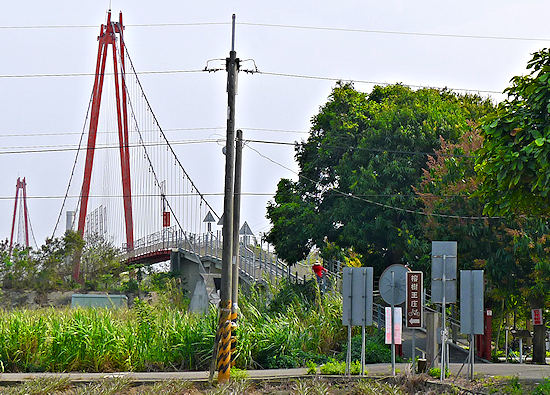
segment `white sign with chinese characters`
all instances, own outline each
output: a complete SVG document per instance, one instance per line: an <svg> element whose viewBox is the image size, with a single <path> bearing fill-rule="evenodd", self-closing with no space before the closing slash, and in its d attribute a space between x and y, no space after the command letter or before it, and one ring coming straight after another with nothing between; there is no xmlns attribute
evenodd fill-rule
<svg viewBox="0 0 550 395"><path fill-rule="evenodd" d="M405 319L407 328L421 328L423 324L423 305L422 301L423 279L423 272L418 271L406 272L406 314Z"/></svg>

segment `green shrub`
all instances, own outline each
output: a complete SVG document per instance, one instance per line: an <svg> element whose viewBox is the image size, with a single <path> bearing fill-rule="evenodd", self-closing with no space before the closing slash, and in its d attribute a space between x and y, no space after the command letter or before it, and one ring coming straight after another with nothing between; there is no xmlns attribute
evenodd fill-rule
<svg viewBox="0 0 550 395"><path fill-rule="evenodd" d="M339 361L331 360L326 363L320 366L320 373L324 375L344 375L346 372L346 363ZM350 366L350 371L352 375L356 375L360 374L361 370L361 366L359 362L352 362Z"/></svg>
<svg viewBox="0 0 550 395"><path fill-rule="evenodd" d="M391 349L384 342L383 334L378 333L372 328L374 333L371 335L366 337L365 346L365 364L376 363L387 363L391 362ZM361 344L362 342L361 335L352 336L352 361L361 361ZM345 360L347 353L347 341L343 345L343 350L338 357L339 360Z"/></svg>
<svg viewBox="0 0 550 395"><path fill-rule="evenodd" d="M550 378L545 378L543 382L538 384L535 388L533 392L533 395L550 395Z"/></svg>
<svg viewBox="0 0 550 395"><path fill-rule="evenodd" d="M427 373L432 377L436 378L440 378L441 376L441 369L439 368L430 368ZM449 377L450 373L447 367L445 371L445 376L446 378Z"/></svg>
<svg viewBox="0 0 550 395"><path fill-rule="evenodd" d="M307 361L306 365L308 369L307 372L308 375L313 375L317 374L317 364L316 364L312 361Z"/></svg>

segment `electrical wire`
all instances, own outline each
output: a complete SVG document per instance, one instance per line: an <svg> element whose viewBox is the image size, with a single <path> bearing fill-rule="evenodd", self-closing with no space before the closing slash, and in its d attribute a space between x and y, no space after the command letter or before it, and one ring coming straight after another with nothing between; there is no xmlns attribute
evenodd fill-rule
<svg viewBox="0 0 550 395"><path fill-rule="evenodd" d="M21 26L13 25L6 25L4 26L0 26L0 29L5 30L27 30L50 29L68 29L91 28L98 28L98 25L19 25ZM137 24L124 24L124 27L173 27L196 26L204 26L229 25L231 22L193 22L189 23L159 23Z"/></svg>
<svg viewBox="0 0 550 395"><path fill-rule="evenodd" d="M259 74L272 76L294 78L329 81L345 81L375 85L380 85L385 86L392 85L395 83L386 82L365 80L336 77L317 76L313 75L298 74L256 70L251 73L255 74ZM51 73L47 74L6 74L0 75L0 79L13 78L39 78L62 77L72 77L95 76L95 73ZM413 84L407 84L403 83L402 85L412 88L443 89L448 89L452 91L470 92L500 94L504 92L494 90L467 88L459 88L439 87L427 85ZM136 72L136 74L148 75L154 75L188 73L198 73L207 72L207 70L163 70L158 71L148 71ZM113 73L103 73L109 75Z"/></svg>
<svg viewBox="0 0 550 395"><path fill-rule="evenodd" d="M347 32L361 33L378 34L400 35L413 36L434 37L453 38L478 39L501 40L526 41L550 41L550 38L534 37L506 36L484 35L463 34L445 33L437 33L410 31L384 30L362 29L344 28L321 26L292 25L280 24L255 23L247 22L238 22L237 25L267 27L282 28L308 30Z"/></svg>
<svg viewBox="0 0 550 395"><path fill-rule="evenodd" d="M224 196L224 192L212 192L208 193L167 193L163 196L170 197L179 197L202 196ZM396 194L359 194L358 197L397 197L410 198L417 197L416 195ZM65 198L65 195L37 195L35 196L27 196L27 199L46 200L56 200ZM123 194L89 194L88 198L115 198L117 199L125 197ZM271 192L241 192L241 195L246 196L272 196L275 194ZM137 198L160 197L160 194L136 194L132 193L132 198ZM460 197L465 197L465 195L455 194L446 194L442 195L433 195L431 196L443 198ZM0 196L0 201L5 200L13 200L14 196ZM67 195L66 199L76 198L80 198L80 195Z"/></svg>
<svg viewBox="0 0 550 395"><path fill-rule="evenodd" d="M74 135L80 135L82 132L46 132L40 133L36 132L30 133L25 132L19 133L11 131L3 134L0 133L0 138L23 137L44 137ZM290 129L260 128L239 127L239 129L250 131L287 133L296 134L309 134L309 131ZM225 130L226 126L218 126L214 127L198 127L178 128L162 129L166 132L189 131ZM104 131L100 133L118 134L118 132L112 131ZM138 133L134 130L129 130L129 133Z"/></svg>
<svg viewBox="0 0 550 395"><path fill-rule="evenodd" d="M55 148L33 149L23 149L19 150L11 149L4 151L0 147L0 155L22 154L41 153L63 152L76 151L114 149L119 149L119 145L115 145L109 146L106 145L102 146L97 146L93 148L81 148L73 146L68 147L64 148ZM191 144L214 143L218 143L226 140L218 139L205 139L203 140L194 140L176 141L171 144L176 145L187 145ZM152 147L159 146L165 146L165 144L161 142L156 143L138 144L128 145L129 148L134 148L146 146ZM39 145L34 147L40 147Z"/></svg>
<svg viewBox="0 0 550 395"><path fill-rule="evenodd" d="M330 77L310 75L263 71L255 71L254 73L273 76L295 78L317 80L333 81L338 82L338 81L369 84L374 85L380 85L384 86L395 85L395 83L365 80L354 79L334 77ZM425 85L400 83L399 85L401 85L412 88L440 89L438 90L447 89L452 91L471 92L499 94L504 94L501 91L480 89L462 88L440 87Z"/></svg>
<svg viewBox="0 0 550 395"><path fill-rule="evenodd" d="M348 146L326 145L322 146L328 148L333 148L349 150L353 151L354 150L364 151L387 154L419 155L424 156L433 156L438 155L446 157L465 158L474 158L474 156L468 155L455 154L451 154L432 152L415 151L397 150L370 148L364 147ZM242 141L253 143L268 144L288 146L292 146L294 147L301 143L297 142L285 142L277 141L261 140L245 139Z"/></svg>
<svg viewBox="0 0 550 395"><path fill-rule="evenodd" d="M331 191L342 196L365 202L374 205L384 208L407 213L412 214L436 217L453 219L476 220L503 219L501 217L479 216L468 216L450 215L434 213L428 213L423 211L407 209L400 207L393 206L388 204L378 202L349 193L344 192L332 187ZM261 157L293 173L302 178L314 183L318 183L316 181L305 176L282 164L263 154L256 149L248 145L244 145L248 148L256 152Z"/></svg>
<svg viewBox="0 0 550 395"><path fill-rule="evenodd" d="M540 37L508 36L467 34L450 33L430 32L407 31L376 29L344 28L339 27L304 25L280 24L245 22L236 22L236 25L255 27L262 27L322 31L345 32L352 33L375 34L398 35L428 37L493 40L520 41L528 41L543 42L550 41L550 38ZM190 22L186 23L178 22L173 23L154 23L132 24L125 24L125 28L138 27L184 27L207 26L223 26L230 25L230 22ZM0 30L24 30L53 29L78 29L99 28L96 25L5 25L0 27Z"/></svg>
<svg viewBox="0 0 550 395"><path fill-rule="evenodd" d="M260 74L272 76L295 78L328 81L345 81L375 85L380 85L385 86L392 85L395 83L336 77L331 77L279 72L253 70L251 74ZM4 74L0 75L0 79L37 78L75 77L91 76L95 76L95 73L45 73L43 74ZM467 88L459 88L439 87L427 85L413 84L407 84L403 83L402 85L412 88L443 89L448 89L452 91L498 94L503 94L503 92L494 90ZM201 73L209 71L204 69L198 69L194 70L164 70L136 72L136 74L147 75L162 75L186 73ZM112 75L112 73L104 73L104 75Z"/></svg>
<svg viewBox="0 0 550 395"><path fill-rule="evenodd" d="M91 76L95 77L96 73L82 72L76 73L47 73L25 74L1 74L0 78L4 79L13 78L15 79L20 78L40 78L63 77L86 77ZM203 73L207 70L199 69L190 70L166 70L146 71L136 72L136 74L146 75L165 74L171 74L194 73ZM103 73L103 75L113 75L113 73L109 72L107 73Z"/></svg>

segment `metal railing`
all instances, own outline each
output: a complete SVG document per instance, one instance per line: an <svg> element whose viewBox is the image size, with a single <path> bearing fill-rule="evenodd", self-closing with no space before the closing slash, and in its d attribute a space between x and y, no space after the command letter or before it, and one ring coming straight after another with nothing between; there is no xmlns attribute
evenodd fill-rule
<svg viewBox="0 0 550 395"><path fill-rule="evenodd" d="M313 276L308 259L297 263L292 268L276 256L273 246L262 240L258 242L257 238L242 237L239 251L240 265L240 274L249 280L257 282L277 282L284 278L295 283L304 283ZM221 232L212 233L196 234L183 231L173 226L139 239L135 241L133 250L129 250L123 244L121 260L128 260L163 250L179 249L196 255L201 261L205 259L221 262L223 246ZM334 283L339 284L340 275L338 271L331 271L330 275ZM339 270L341 266L338 261L333 266Z"/></svg>

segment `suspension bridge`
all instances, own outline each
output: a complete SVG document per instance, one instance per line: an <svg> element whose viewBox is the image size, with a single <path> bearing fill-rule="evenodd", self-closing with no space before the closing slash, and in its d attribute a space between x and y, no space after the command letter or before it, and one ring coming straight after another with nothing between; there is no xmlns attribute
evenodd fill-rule
<svg viewBox="0 0 550 395"><path fill-rule="evenodd" d="M148 265L171 260L172 271L186 271L191 287L202 279L211 293L221 268L222 240L220 233L211 231L211 224L220 221L220 215L199 190L184 166L184 158L179 158L163 130L140 81L125 41L122 12L116 22L108 11L106 23L100 26L94 83L79 144L65 195L53 233L58 236L65 231L60 224L63 213L67 213L67 229L74 229L88 241L104 239L121 250L121 260L130 265ZM292 273L287 265L280 261L266 243L249 243L251 233L247 225L248 231L243 233L240 266L241 277L255 282L267 278L291 277L296 281L306 281L302 274ZM83 281L79 258L74 261L73 280Z"/></svg>

